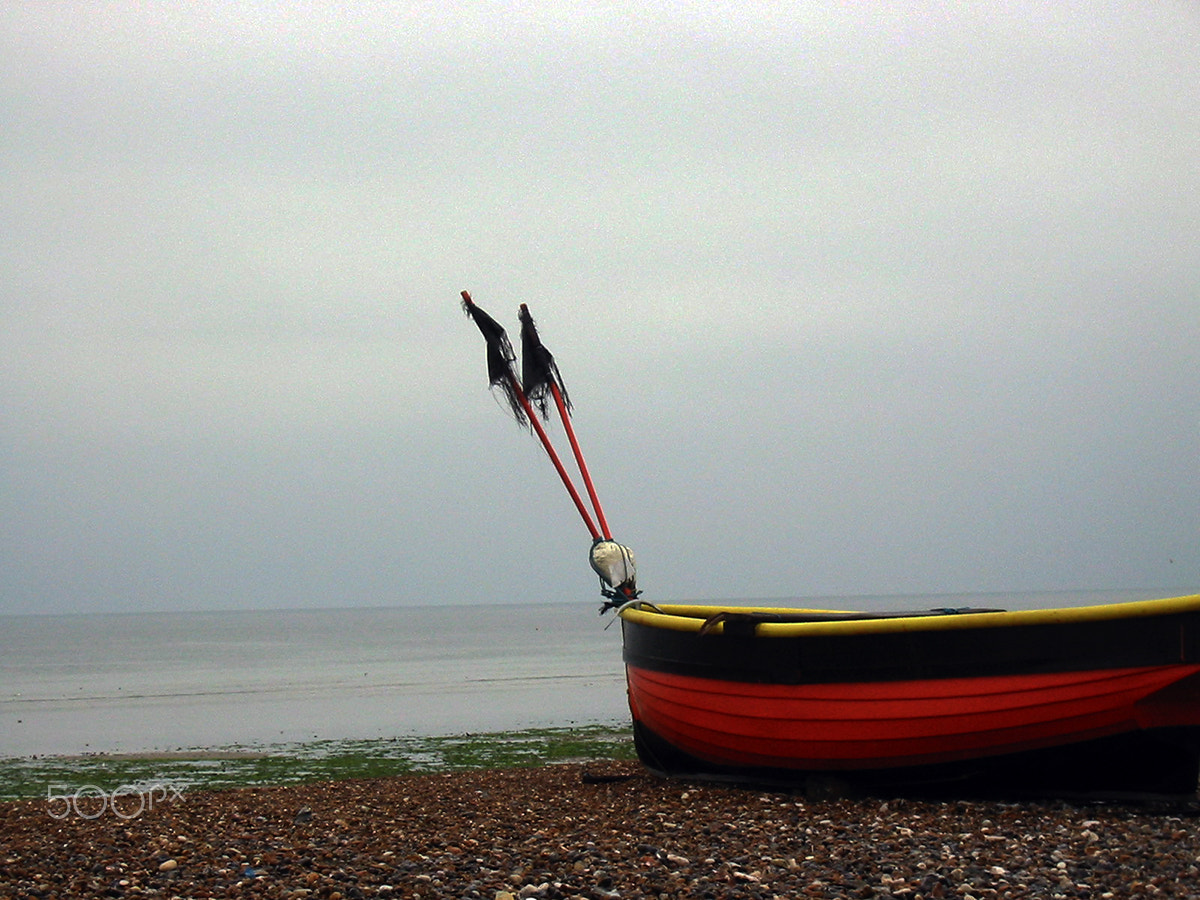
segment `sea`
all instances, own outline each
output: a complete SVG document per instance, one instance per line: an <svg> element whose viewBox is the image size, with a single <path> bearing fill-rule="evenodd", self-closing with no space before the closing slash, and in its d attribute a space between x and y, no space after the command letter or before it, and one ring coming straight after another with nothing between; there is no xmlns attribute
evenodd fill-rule
<svg viewBox="0 0 1200 900"><path fill-rule="evenodd" d="M597 614L597 604L553 604L0 616L0 758L162 752L420 736L443 736L628 723L619 623ZM862 610L976 607L1023 609L1101 604L1181 593L1146 590L1022 594L955 594L719 601L738 604Z"/></svg>

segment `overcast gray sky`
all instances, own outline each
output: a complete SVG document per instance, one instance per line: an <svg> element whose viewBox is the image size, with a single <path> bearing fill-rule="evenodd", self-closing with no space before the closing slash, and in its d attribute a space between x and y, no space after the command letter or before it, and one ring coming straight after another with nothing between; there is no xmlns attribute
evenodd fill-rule
<svg viewBox="0 0 1200 900"><path fill-rule="evenodd" d="M1200 589L1200 6L1190 2L1036 3L556 3L14 4L0 5L0 304L0 612L336 606L599 598L586 559L590 539L534 438L511 423L487 392L482 340L457 305L463 288L515 333L518 303L529 303L576 403L575 425L615 534L637 552L648 600L1137 587Z"/></svg>

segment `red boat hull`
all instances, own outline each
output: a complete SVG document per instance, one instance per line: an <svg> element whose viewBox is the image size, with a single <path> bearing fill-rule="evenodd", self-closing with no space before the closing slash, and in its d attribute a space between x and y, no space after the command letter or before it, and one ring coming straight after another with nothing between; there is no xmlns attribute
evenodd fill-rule
<svg viewBox="0 0 1200 900"><path fill-rule="evenodd" d="M817 772L896 783L1008 773L1020 781L1062 783L1078 788L1152 789L1194 793L1200 768L1200 598L1130 605L1127 613L1084 611L935 616L928 621L807 622L797 610L793 619L777 618L783 610L752 614L680 607L623 616L629 700L639 753L648 767L663 774L754 781L801 781Z"/></svg>
<svg viewBox="0 0 1200 900"><path fill-rule="evenodd" d="M938 680L806 685L750 684L661 673L629 666L627 670L632 715L637 722L687 754L722 767L806 770L810 771L872 769L938 764L1022 752L1080 742L1153 727L1200 726L1200 665ZM1154 699L1171 685L1178 685L1169 702Z"/></svg>

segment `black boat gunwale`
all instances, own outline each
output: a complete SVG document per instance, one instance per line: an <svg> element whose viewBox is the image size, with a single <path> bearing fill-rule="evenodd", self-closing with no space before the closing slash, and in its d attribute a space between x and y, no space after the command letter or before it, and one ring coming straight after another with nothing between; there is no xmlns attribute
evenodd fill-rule
<svg viewBox="0 0 1200 900"><path fill-rule="evenodd" d="M790 684L855 683L975 677L1200 664L1200 595L1155 601L1137 601L1109 606L1034 611L959 613L889 619L789 622L719 621L704 629L721 611L754 612L743 608L659 606L657 613L628 608L622 612L624 662L648 670L737 682Z"/></svg>

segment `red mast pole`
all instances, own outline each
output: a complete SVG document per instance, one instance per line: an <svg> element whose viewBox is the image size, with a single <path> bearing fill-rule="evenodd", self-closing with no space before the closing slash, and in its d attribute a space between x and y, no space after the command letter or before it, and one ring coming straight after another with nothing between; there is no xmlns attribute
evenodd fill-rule
<svg viewBox="0 0 1200 900"><path fill-rule="evenodd" d="M599 539L600 535L587 509L579 495L524 392L514 377L510 376L517 396L525 411L532 426L553 464L561 480L580 514L594 541ZM595 499L594 491L586 471L582 465L582 459L578 454L573 433L567 425L568 433L588 489L602 522L603 516ZM566 422L565 410L557 388L554 388L554 395ZM605 536L608 540L607 527L605 524Z"/></svg>
<svg viewBox="0 0 1200 900"><path fill-rule="evenodd" d="M563 398L557 384L552 380L549 384L557 407L590 499L594 508L605 540L612 540L611 533L581 451ZM597 534L593 531L593 539L598 538Z"/></svg>

